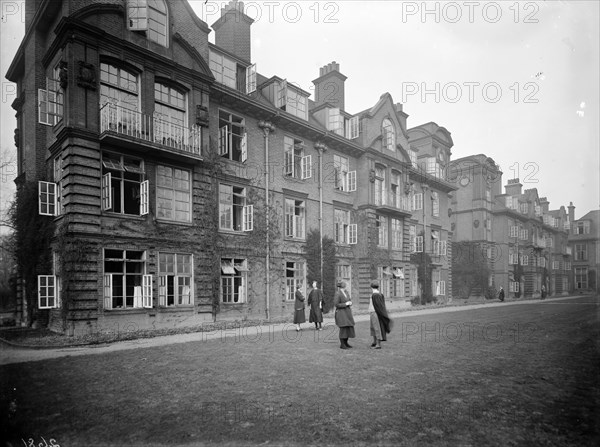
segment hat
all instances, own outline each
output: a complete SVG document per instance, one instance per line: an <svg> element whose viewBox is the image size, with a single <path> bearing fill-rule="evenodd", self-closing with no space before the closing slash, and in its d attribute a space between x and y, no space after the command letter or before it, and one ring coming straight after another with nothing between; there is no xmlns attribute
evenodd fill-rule
<svg viewBox="0 0 600 447"><path fill-rule="evenodd" d="M370 288L378 289L379 287L379 282L377 281L372 281L370 285L372 287Z"/></svg>
<svg viewBox="0 0 600 447"><path fill-rule="evenodd" d="M343 281L338 281L337 286L338 287L344 288L346 285L347 284Z"/></svg>

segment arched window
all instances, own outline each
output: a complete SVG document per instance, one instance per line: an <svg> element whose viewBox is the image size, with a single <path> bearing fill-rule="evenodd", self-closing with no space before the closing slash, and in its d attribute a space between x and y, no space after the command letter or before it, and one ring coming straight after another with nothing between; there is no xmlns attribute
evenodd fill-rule
<svg viewBox="0 0 600 447"><path fill-rule="evenodd" d="M148 8L147 12L148 14L148 21L147 38L163 46L167 47L167 17L168 17L166 5L164 0L148 0L147 4Z"/></svg>
<svg viewBox="0 0 600 447"><path fill-rule="evenodd" d="M389 150L395 150L396 139L395 134L395 130L392 122L387 118L385 118L382 123L383 147Z"/></svg>
<svg viewBox="0 0 600 447"><path fill-rule="evenodd" d="M155 84L155 109L154 113L155 121L155 139L161 141L165 144L186 144L187 133L186 102L186 95L178 90L168 85L157 82Z"/></svg>
<svg viewBox="0 0 600 447"><path fill-rule="evenodd" d="M100 93L100 106L109 103L130 110L137 111L139 102L138 99L138 79L136 75L122 68L106 63L101 63L100 72L100 80L101 84Z"/></svg>

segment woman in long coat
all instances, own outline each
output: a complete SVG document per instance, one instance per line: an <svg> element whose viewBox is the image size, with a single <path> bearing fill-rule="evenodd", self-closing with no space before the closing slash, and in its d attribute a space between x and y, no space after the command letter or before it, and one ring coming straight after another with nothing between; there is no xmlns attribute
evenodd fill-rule
<svg viewBox="0 0 600 447"><path fill-rule="evenodd" d="M386 309L384 296L379 291L379 283L375 281L371 282L372 293L369 306L370 322L370 333L373 338L372 348L381 349L380 341L386 341L387 339L386 335L392 331L393 321L390 319Z"/></svg>
<svg viewBox="0 0 600 447"><path fill-rule="evenodd" d="M322 291L317 288L317 281L313 281L312 286L313 288L309 294L307 303L310 307L309 322L311 323L315 323L315 330L322 330L322 323L323 319L322 312L323 295Z"/></svg>
<svg viewBox="0 0 600 447"><path fill-rule="evenodd" d="M304 303L305 299L300 290L301 286L300 284L297 284L295 293L294 316L293 323L297 325L296 331L300 331L301 329L300 324L306 322L305 314L304 309L305 307Z"/></svg>
<svg viewBox="0 0 600 447"><path fill-rule="evenodd" d="M355 338L354 324L355 324L352 313L351 308L352 303L345 290L346 283L342 281L337 284L338 289L335 293L334 297L335 319L336 325L339 327L340 349L348 349L353 347L348 344L348 338Z"/></svg>

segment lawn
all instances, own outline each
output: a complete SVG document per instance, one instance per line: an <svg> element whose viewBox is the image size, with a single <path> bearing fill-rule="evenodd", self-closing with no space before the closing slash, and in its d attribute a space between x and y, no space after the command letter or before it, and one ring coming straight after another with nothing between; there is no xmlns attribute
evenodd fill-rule
<svg viewBox="0 0 600 447"><path fill-rule="evenodd" d="M358 323L352 350L339 350L336 329L330 326L320 333L308 328L298 334L290 324L287 331L264 329L258 337L242 331L222 339L10 365L0 367L3 410L9 390L17 388L18 439L37 443L54 439L59 446L132 445L333 445L574 445L598 445L600 425L600 359L598 299L588 297L564 302L543 302L419 316L408 314L396 319L393 333L381 351L369 349L368 322Z"/></svg>

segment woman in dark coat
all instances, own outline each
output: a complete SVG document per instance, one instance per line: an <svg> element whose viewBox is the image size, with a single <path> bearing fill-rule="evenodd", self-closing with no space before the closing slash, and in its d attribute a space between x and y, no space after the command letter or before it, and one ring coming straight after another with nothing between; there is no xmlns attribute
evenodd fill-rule
<svg viewBox="0 0 600 447"><path fill-rule="evenodd" d="M308 297L308 305L310 306L309 323L315 323L315 330L322 330L322 323L323 319L322 312L323 295L322 291L317 288L317 281L313 281L312 286L313 287Z"/></svg>
<svg viewBox="0 0 600 447"><path fill-rule="evenodd" d="M387 339L386 334L390 333L392 328L393 322L389 317L386 309L384 296L379 291L379 283L375 281L371 282L372 293L369 306L370 320L370 332L373 337L373 342L371 347L377 349L381 349L380 341L386 341Z"/></svg>
<svg viewBox="0 0 600 447"><path fill-rule="evenodd" d="M296 331L300 331L301 329L300 324L306 322L305 314L304 309L305 307L304 303L305 299L300 290L301 286L300 284L297 284L295 293L294 316L293 323L297 325Z"/></svg>
<svg viewBox="0 0 600 447"><path fill-rule="evenodd" d="M337 284L338 289L334 296L335 319L336 325L339 327L340 349L348 349L353 347L348 344L348 338L355 338L354 324L355 324L352 313L351 308L352 303L345 290L346 284L342 281Z"/></svg>

